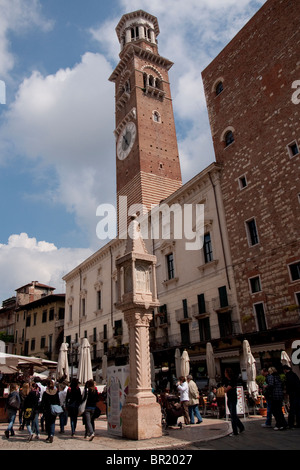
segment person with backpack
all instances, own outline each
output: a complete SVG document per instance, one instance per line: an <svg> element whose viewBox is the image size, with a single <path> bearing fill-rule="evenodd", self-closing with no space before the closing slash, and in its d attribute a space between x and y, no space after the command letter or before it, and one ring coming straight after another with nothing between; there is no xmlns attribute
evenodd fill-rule
<svg viewBox="0 0 300 470"><path fill-rule="evenodd" d="M8 413L8 417L9 423L7 428L5 431L5 437L8 439L10 435L14 437L15 433L13 427L17 413L20 407L20 398L18 390L18 385L14 383L15 384L11 384L10 388L10 392L7 399L5 409Z"/></svg>

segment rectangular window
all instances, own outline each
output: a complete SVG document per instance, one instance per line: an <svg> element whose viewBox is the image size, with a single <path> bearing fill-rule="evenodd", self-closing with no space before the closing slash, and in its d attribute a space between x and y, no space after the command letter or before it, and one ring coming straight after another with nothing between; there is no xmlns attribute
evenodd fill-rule
<svg viewBox="0 0 300 470"><path fill-rule="evenodd" d="M247 187L247 183L246 176L244 175L240 177L239 180L239 185L240 189L243 189Z"/></svg>
<svg viewBox="0 0 300 470"><path fill-rule="evenodd" d="M54 308L51 308L49 311L49 321L53 321L54 319Z"/></svg>
<svg viewBox="0 0 300 470"><path fill-rule="evenodd" d="M93 328L93 342L96 342L97 340L97 329L95 328Z"/></svg>
<svg viewBox="0 0 300 470"><path fill-rule="evenodd" d="M198 294L198 311L199 315L202 314L206 313L206 309L205 302L204 294L200 294L199 296Z"/></svg>
<svg viewBox="0 0 300 470"><path fill-rule="evenodd" d="M289 265L290 275L292 281L295 281L300 279L300 262L296 262L298 263L291 264Z"/></svg>
<svg viewBox="0 0 300 470"><path fill-rule="evenodd" d="M84 297L82 300L82 316L85 316L86 314L86 300Z"/></svg>
<svg viewBox="0 0 300 470"><path fill-rule="evenodd" d="M59 309L59 320L63 320L65 315L65 308L61 307Z"/></svg>
<svg viewBox="0 0 300 470"><path fill-rule="evenodd" d="M231 313L229 312L225 313L219 313L218 316L218 321L219 325L220 335L221 339L223 337L231 336L232 334L232 328Z"/></svg>
<svg viewBox="0 0 300 470"><path fill-rule="evenodd" d="M184 318L188 318L188 313L187 300L185 299L182 300L183 308L183 314Z"/></svg>
<svg viewBox="0 0 300 470"><path fill-rule="evenodd" d="M101 291L99 291L101 290L97 291L97 309L100 310L101 310L102 306L102 304Z"/></svg>
<svg viewBox="0 0 300 470"><path fill-rule="evenodd" d="M72 319L72 305L69 305L69 320L71 323Z"/></svg>
<svg viewBox="0 0 300 470"><path fill-rule="evenodd" d="M228 302L227 291L226 286L221 286L223 287L218 288L219 294L220 308L228 307Z"/></svg>
<svg viewBox="0 0 300 470"><path fill-rule="evenodd" d="M264 307L263 303L257 303L259 304L255 304L254 307L256 315L257 323L258 327L258 331L266 331L267 329L266 321L265 316Z"/></svg>
<svg viewBox="0 0 300 470"><path fill-rule="evenodd" d="M42 321L43 323L47 322L47 310L44 310L42 314Z"/></svg>
<svg viewBox="0 0 300 470"><path fill-rule="evenodd" d="M180 324L181 336L181 340L182 344L188 346L190 343L189 323L182 323Z"/></svg>
<svg viewBox="0 0 300 470"><path fill-rule="evenodd" d="M37 313L34 313L33 318L33 324L35 327L37 320Z"/></svg>
<svg viewBox="0 0 300 470"><path fill-rule="evenodd" d="M41 337L40 347L43 348L45 348L46 344L46 338L45 337Z"/></svg>
<svg viewBox="0 0 300 470"><path fill-rule="evenodd" d="M205 319L201 319L198 321L199 327L200 341L209 341L211 338L210 323L209 318L203 318Z"/></svg>
<svg viewBox="0 0 300 470"><path fill-rule="evenodd" d="M204 235L204 243L203 247L204 251L204 257L205 263L207 263L213 261L213 256L211 238L210 233Z"/></svg>
<svg viewBox="0 0 300 470"><path fill-rule="evenodd" d="M167 262L168 279L174 279L175 275L174 268L174 260L173 253L171 253L166 256Z"/></svg>
<svg viewBox="0 0 300 470"><path fill-rule="evenodd" d="M250 246L253 246L259 243L258 236L258 234L255 219L252 219L246 222L247 228L247 233Z"/></svg>
<svg viewBox="0 0 300 470"><path fill-rule="evenodd" d="M288 149L289 155L291 158L294 157L294 156L299 154L299 148L297 142L298 141L294 141L288 145Z"/></svg>
<svg viewBox="0 0 300 470"><path fill-rule="evenodd" d="M254 277L249 279L251 293L254 293L261 292L261 288L260 277L258 276Z"/></svg>
<svg viewBox="0 0 300 470"><path fill-rule="evenodd" d="M26 319L26 327L30 327L31 323L31 317L29 314Z"/></svg>
<svg viewBox="0 0 300 470"><path fill-rule="evenodd" d="M31 339L31 347L30 345L31 351L33 351L35 350L35 339Z"/></svg>

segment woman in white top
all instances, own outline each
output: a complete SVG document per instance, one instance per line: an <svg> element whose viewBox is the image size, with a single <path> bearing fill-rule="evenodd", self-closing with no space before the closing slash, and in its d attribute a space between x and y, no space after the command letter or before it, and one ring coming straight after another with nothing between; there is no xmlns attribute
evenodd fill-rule
<svg viewBox="0 0 300 470"><path fill-rule="evenodd" d="M180 394L180 401L183 413L184 419L184 421L186 425L190 424L189 413L188 409L189 401L189 391L188 384L186 381L185 377L181 376L180 378L179 376L179 381L177 384L177 388Z"/></svg>

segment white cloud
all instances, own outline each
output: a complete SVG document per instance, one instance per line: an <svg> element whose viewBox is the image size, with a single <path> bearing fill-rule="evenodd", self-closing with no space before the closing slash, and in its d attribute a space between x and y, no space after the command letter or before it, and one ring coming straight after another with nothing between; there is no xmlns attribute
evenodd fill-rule
<svg viewBox="0 0 300 470"><path fill-rule="evenodd" d="M12 31L17 34L22 34L29 29L38 28L43 31L48 31L52 28L53 24L51 21L44 19L41 13L41 8L39 0L1 0L0 3L0 74L1 78L6 78L8 73L13 69L15 62L15 58L10 48L10 43L8 39L8 32Z"/></svg>
<svg viewBox="0 0 300 470"><path fill-rule="evenodd" d="M93 253L88 249L74 249L62 248L58 249L54 244L43 241L38 241L34 238L31 238L25 233L10 235L7 244L0 244L0 284L1 288L0 297L3 300L16 294L14 290L32 281L37 280L44 284L50 285L56 288L56 293L63 293L65 288L62 278L66 273L70 271Z"/></svg>
<svg viewBox="0 0 300 470"><path fill-rule="evenodd" d="M101 54L86 53L80 62L72 68L59 70L55 75L44 76L36 71L20 85L16 98L4 115L4 121L0 131L0 146L2 158L9 159L11 154L44 164L36 166L36 170L45 171L45 166L54 167L57 177L55 188L51 187L52 201L61 203L76 216L78 225L85 228L91 244L96 244L96 207L102 203L113 203L115 199L115 139L113 134L114 126L114 86L107 80L113 69ZM49 196L50 192L45 186L45 191Z"/></svg>

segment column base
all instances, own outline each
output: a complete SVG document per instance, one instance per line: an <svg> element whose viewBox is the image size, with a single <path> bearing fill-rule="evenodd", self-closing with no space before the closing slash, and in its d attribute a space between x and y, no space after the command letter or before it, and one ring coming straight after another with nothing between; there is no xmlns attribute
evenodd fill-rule
<svg viewBox="0 0 300 470"><path fill-rule="evenodd" d="M127 403L123 406L122 413L122 437L134 440L142 440L154 438L162 436L162 417L161 408L158 403L144 404Z"/></svg>

